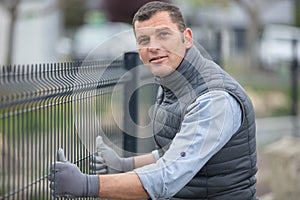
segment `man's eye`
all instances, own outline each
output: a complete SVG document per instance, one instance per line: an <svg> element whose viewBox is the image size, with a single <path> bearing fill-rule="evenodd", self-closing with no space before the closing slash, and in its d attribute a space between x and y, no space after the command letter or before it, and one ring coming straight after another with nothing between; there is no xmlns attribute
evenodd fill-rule
<svg viewBox="0 0 300 200"><path fill-rule="evenodd" d="M165 38L170 34L167 32L160 32L159 34L159 38Z"/></svg>
<svg viewBox="0 0 300 200"><path fill-rule="evenodd" d="M144 45L148 44L149 40L148 38L142 38L138 40L138 44L140 45Z"/></svg>

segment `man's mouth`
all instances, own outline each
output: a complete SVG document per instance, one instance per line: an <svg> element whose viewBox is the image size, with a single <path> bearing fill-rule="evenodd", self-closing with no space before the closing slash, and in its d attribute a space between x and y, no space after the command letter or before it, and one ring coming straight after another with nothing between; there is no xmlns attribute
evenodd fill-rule
<svg viewBox="0 0 300 200"><path fill-rule="evenodd" d="M166 58L168 57L166 56L160 56L152 58L148 61L150 62L154 63L152 62L158 63L156 62L161 62Z"/></svg>

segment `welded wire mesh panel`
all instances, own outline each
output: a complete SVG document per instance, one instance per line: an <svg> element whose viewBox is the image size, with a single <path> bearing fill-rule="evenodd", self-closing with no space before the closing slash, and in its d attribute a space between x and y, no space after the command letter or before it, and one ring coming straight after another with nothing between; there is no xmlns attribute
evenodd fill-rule
<svg viewBox="0 0 300 200"><path fill-rule="evenodd" d="M97 135L102 135L114 144L113 148L122 149L123 139L122 133L123 119L123 103L124 89L130 77L119 80L124 73L123 62L119 61L109 62L100 61L96 62L84 62L58 63L22 66L2 67L0 73L0 150L1 154L0 167L0 199L54 199L50 193L47 177L49 173L49 167L57 158L56 152L59 147L63 148L69 161L77 164L83 173L89 173L90 156L95 150L95 139ZM111 114L114 109L118 110L118 115ZM114 93L117 98L111 98Z"/></svg>

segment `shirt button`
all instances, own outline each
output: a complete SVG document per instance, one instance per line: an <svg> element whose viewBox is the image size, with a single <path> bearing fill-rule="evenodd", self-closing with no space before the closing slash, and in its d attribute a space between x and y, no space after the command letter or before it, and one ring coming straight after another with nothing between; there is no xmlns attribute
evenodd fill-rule
<svg viewBox="0 0 300 200"><path fill-rule="evenodd" d="M185 152L181 152L180 155L181 157L185 157L186 153Z"/></svg>

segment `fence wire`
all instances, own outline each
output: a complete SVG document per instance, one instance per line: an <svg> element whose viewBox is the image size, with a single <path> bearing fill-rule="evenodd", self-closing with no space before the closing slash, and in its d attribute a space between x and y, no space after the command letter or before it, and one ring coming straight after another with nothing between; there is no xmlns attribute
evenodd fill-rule
<svg viewBox="0 0 300 200"><path fill-rule="evenodd" d="M112 61L93 61L61 63L55 63L20 66L6 66L1 68L0 77L0 149L1 153L0 168L0 199L54 199L50 193L47 177L49 173L49 167L57 158L56 152L59 147L63 148L69 161L77 164L83 173L89 173L90 156L95 150L95 137L100 134L104 134L118 149L122 149L123 141L122 125L124 118L123 107L124 95L127 82L131 80L130 76L120 81L120 77L125 74L124 60ZM112 116L112 108L120 111L118 116ZM112 92L116 93L116 98L112 99Z"/></svg>

